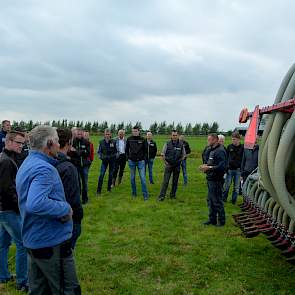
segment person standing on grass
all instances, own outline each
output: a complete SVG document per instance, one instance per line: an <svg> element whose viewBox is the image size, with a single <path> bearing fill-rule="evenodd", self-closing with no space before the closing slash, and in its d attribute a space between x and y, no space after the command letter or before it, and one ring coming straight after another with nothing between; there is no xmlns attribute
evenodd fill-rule
<svg viewBox="0 0 295 295"><path fill-rule="evenodd" d="M137 196L136 183L135 181L136 167L138 170L141 182L141 186L144 200L148 200L148 192L146 183L145 172L145 161L146 149L145 142L144 138L140 136L139 127L135 126L132 129L132 136L129 137L126 142L126 154L128 159L128 163L130 170L130 177L132 193L132 196L135 197Z"/></svg>
<svg viewBox="0 0 295 295"><path fill-rule="evenodd" d="M227 164L226 171L227 171L224 188L223 197L223 201L226 203L232 180L233 181L232 204L236 204L237 198L239 193L240 183L241 171L241 167L242 159L244 151L244 147L241 143L241 135L237 132L232 133L232 144L229 145L226 150L227 154Z"/></svg>
<svg viewBox="0 0 295 295"><path fill-rule="evenodd" d="M115 165L116 155L117 155L116 142L110 137L112 137L110 129L105 129L104 134L104 139L100 141L99 145L98 152L99 157L102 162L101 164L100 175L98 181L97 191L97 195L100 195L101 193L103 182L104 177L108 167L109 167L108 183L107 190L109 193L111 190L113 179L113 174Z"/></svg>
<svg viewBox="0 0 295 295"><path fill-rule="evenodd" d="M221 146L224 146L225 142L225 136L221 134L219 134L218 137L219 140L218 141Z"/></svg>
<svg viewBox="0 0 295 295"><path fill-rule="evenodd" d="M1 125L0 138L0 153L1 153L5 146L5 138L7 134L11 129L11 125L9 120L3 120Z"/></svg>
<svg viewBox="0 0 295 295"><path fill-rule="evenodd" d="M176 130L173 130L171 134L171 140L166 143L163 148L162 155L163 160L165 164L164 177L160 193L157 201L164 201L169 183L172 174L172 186L170 194L171 199L176 199L176 193L177 189L180 170L181 161L185 158L186 154L183 142L179 140L178 134Z"/></svg>
<svg viewBox="0 0 295 295"><path fill-rule="evenodd" d="M80 199L79 176L76 167L72 164L70 159L67 155L72 145L72 133L70 129L57 129L59 139L59 143L60 147L57 157L58 161L56 168L59 174L62 181L66 200L70 205L73 211L73 217L72 215L73 223L73 230L71 240L71 246L74 250L77 240L81 234L81 222L83 218L83 210Z"/></svg>
<svg viewBox="0 0 295 295"><path fill-rule="evenodd" d="M6 134L5 142L5 146L0 156L0 284L6 283L10 281L12 277L8 269L8 254L12 239L16 245L16 289L27 292L28 290L28 285L27 252L23 244L21 232L21 218L19 213L18 200L15 181L18 168L16 161L16 155L21 153L25 141L25 137L23 133L13 131Z"/></svg>
<svg viewBox="0 0 295 295"><path fill-rule="evenodd" d="M179 140L183 143L185 150L186 154L184 159L181 162L181 167L183 174L184 185L187 185L188 180L187 173L187 157L191 152L191 150L188 142L186 141L185 140L184 135L180 135L179 138Z"/></svg>
<svg viewBox="0 0 295 295"><path fill-rule="evenodd" d="M75 132L75 137L73 141L73 145L69 154L73 163L76 167L78 171L80 183L80 187L82 194L82 203L85 204L88 202L88 180L89 168L91 164L90 157L90 146L89 141L84 138L84 133L82 129L81 129L76 128L74 132Z"/></svg>
<svg viewBox="0 0 295 295"><path fill-rule="evenodd" d="M121 130L118 131L118 136L116 140L116 144L117 154L115 162L115 166L113 176L113 183L112 181L113 186L115 186L117 177L119 172L118 183L118 185L121 184L124 171L126 164L127 159L126 154L126 146L125 131L121 129Z"/></svg>
<svg viewBox="0 0 295 295"><path fill-rule="evenodd" d="M148 167L149 176L149 180L150 184L154 184L153 177L153 168L154 160L157 154L157 147L156 143L153 139L153 135L151 131L147 132L145 143L145 149L146 153L145 158L145 174L146 172L146 168Z"/></svg>
<svg viewBox="0 0 295 295"><path fill-rule="evenodd" d="M16 188L19 199L19 205L22 223L22 234L24 246L28 249L29 257L29 286L31 295L56 294L65 294L74 295L81 294L80 286L77 278L71 246L72 228L73 230L72 216L73 212L70 205L66 201L62 182L58 173L55 167L58 162L56 159L59 148L59 139L55 128L41 125L34 128L29 135L31 150L29 155L25 160L18 171L16 179Z"/></svg>
<svg viewBox="0 0 295 295"><path fill-rule="evenodd" d="M208 150L208 155L206 158L206 163L200 166L200 170L205 173L206 173L207 177L208 191L208 196L209 220L203 223L206 225L225 226L225 216L224 205L222 197L222 191L223 179L226 167L226 153L225 151L218 142L218 138L217 134L213 133L208 135L208 146L210 146L210 150Z"/></svg>
<svg viewBox="0 0 295 295"><path fill-rule="evenodd" d="M258 138L257 141L252 150L250 149L246 149L245 147L242 159L241 168L241 173L242 181L245 182L247 178L258 166L258 159L259 151Z"/></svg>
<svg viewBox="0 0 295 295"><path fill-rule="evenodd" d="M84 136L85 140L89 142L90 148L90 153L88 159L88 160L90 163L89 168L94 160L94 145L90 140L90 136L88 131L84 131Z"/></svg>

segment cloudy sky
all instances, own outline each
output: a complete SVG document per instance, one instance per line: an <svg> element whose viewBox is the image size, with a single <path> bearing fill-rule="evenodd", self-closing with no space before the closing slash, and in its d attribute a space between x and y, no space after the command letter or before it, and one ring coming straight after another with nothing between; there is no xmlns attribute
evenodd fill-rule
<svg viewBox="0 0 295 295"><path fill-rule="evenodd" d="M272 104L277 90L285 73L294 61L295 35L294 1L251 0L247 1L219 0L202 1L192 0L92 0L5 1L0 0L0 119L21 120L49 120L66 118L72 120L107 120L111 122L141 121L146 128L154 121L196 122L217 121L224 130L231 129L237 125L237 117L242 107L247 106L252 110L256 104L266 105Z"/></svg>

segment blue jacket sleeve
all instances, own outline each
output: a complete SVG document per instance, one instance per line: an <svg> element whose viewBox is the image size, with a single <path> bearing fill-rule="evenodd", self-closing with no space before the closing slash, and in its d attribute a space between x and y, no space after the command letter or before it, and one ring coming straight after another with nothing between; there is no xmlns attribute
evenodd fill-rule
<svg viewBox="0 0 295 295"><path fill-rule="evenodd" d="M47 216L58 219L70 213L71 207L67 202L55 200L50 198L50 194L55 184L53 179L52 172L48 169L42 169L38 174L33 180L30 186L27 199L26 205L26 209L28 213L39 215Z"/></svg>

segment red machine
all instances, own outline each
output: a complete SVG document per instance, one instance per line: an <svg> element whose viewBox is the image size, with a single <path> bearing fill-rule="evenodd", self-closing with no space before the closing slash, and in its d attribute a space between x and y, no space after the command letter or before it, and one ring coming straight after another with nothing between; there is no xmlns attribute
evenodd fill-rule
<svg viewBox="0 0 295 295"><path fill-rule="evenodd" d="M283 112L290 113L294 112L295 108L295 98L294 98L284 102L280 103L270 106L264 107L260 109L258 104L255 108L254 112L248 112L248 108L244 108L241 112L239 118L239 123L245 123L247 122L249 118L251 118L250 122L245 138L244 146L248 149L253 149L254 146L256 142L257 137L257 133L262 115L267 114L269 114L273 112Z"/></svg>

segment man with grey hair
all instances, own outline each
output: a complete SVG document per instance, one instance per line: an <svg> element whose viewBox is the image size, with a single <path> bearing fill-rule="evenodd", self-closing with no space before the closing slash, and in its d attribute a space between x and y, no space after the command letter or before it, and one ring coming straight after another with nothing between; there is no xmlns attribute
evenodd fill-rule
<svg viewBox="0 0 295 295"><path fill-rule="evenodd" d="M225 136L221 134L219 134L218 137L218 141L221 146L224 146L225 142Z"/></svg>
<svg viewBox="0 0 295 295"><path fill-rule="evenodd" d="M103 182L104 177L108 167L109 167L109 169L108 184L107 189L110 193L113 179L113 174L115 163L116 156L117 152L116 145L115 141L112 138L110 129L105 129L104 134L104 139L100 141L99 145L98 152L99 157L102 162L101 164L100 175L98 181L97 191L97 195L100 195L101 193Z"/></svg>
<svg viewBox="0 0 295 295"><path fill-rule="evenodd" d="M70 206L66 201L62 182L58 173L55 167L57 163L56 157L59 150L59 140L56 129L48 126L38 126L33 129L29 135L31 150L29 155L25 160L17 173L16 182L16 188L19 199L19 205L22 223L22 234L24 246L28 249L29 257L29 286L31 295L46 294L81 294L80 288L75 269L74 261L71 248L71 240L73 224L72 221L72 210Z"/></svg>
<svg viewBox="0 0 295 295"><path fill-rule="evenodd" d="M113 176L113 186L115 186L116 181L118 173L119 173L118 182L118 184L121 184L122 179L124 172L124 171L126 164L127 159L126 154L126 146L125 131L122 129L118 131L118 136L116 140L116 144L117 154L116 158L114 171Z"/></svg>

